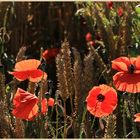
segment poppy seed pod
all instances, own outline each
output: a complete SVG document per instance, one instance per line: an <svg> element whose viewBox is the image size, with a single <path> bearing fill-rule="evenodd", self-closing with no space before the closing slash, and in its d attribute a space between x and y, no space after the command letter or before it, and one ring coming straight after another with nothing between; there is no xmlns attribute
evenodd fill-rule
<svg viewBox="0 0 140 140"><path fill-rule="evenodd" d="M119 18L120 17L124 16L123 15L123 8L121 7L120 6L117 10Z"/></svg>
<svg viewBox="0 0 140 140"><path fill-rule="evenodd" d="M113 3L114 2L111 1L107 2L107 5L108 9L112 9L113 7Z"/></svg>

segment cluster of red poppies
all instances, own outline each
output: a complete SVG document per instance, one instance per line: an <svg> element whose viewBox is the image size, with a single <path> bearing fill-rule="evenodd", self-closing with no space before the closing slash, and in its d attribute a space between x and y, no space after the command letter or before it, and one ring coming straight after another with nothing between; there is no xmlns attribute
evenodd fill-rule
<svg viewBox="0 0 140 140"><path fill-rule="evenodd" d="M136 57L138 58L119 57L112 61L112 67L113 69L118 71L113 77L113 83L117 90L132 93L136 93L140 92L140 56ZM115 89L107 85L101 84L103 85L96 86L92 88L89 92L89 94L86 99L87 105L87 110L93 115L97 117L101 117L106 116L112 113L115 109L116 108L118 99L117 98L117 93ZM53 106L54 104L54 99L51 98L47 99L44 97L40 102L39 101L38 97L33 94L23 90L23 89L18 88L13 100L14 108L12 112L15 117L27 120L32 120L36 115L37 117L39 109L38 104L39 103L40 103L41 107L41 111L44 115L47 111L47 107L49 106ZM41 63L39 60L33 59L27 59L29 60L24 60L16 63L15 67L14 72L10 72L17 80L22 81L26 80L27 79L32 82L39 82L43 79L47 79L47 74L40 69L38 69L38 68ZM140 113L135 114L136 119L133 121L140 121ZM43 54L44 58L44 60L48 53L49 54L46 50ZM55 49L55 52L53 56L54 57L59 53ZM89 39L91 37L89 36L85 36ZM48 56L47 59L49 58Z"/></svg>
<svg viewBox="0 0 140 140"><path fill-rule="evenodd" d="M112 68L118 71L120 71L113 76L113 78L114 84L116 88L117 89L121 91L127 91L125 92L135 93L140 92L140 57L136 58L133 58L121 57L112 61ZM92 114L98 117L106 116L113 112L117 105L117 92L111 87L103 84L103 85L93 87L89 92L89 94L86 99L87 103L87 110ZM38 97L33 94L23 90L23 89L18 88L13 100L14 108L12 112L14 116L15 116L19 118L27 120L32 120L36 115L37 117L39 109L38 105L39 101ZM38 68L41 63L39 60L31 59L27 60L24 60L17 63L16 63L15 67L14 72L10 72L17 80L22 81L26 80L27 79L32 82L39 82L43 79L47 79L47 74L40 69L38 69ZM59 52L59 48L51 48L44 51L42 56L44 60L48 63L53 59L54 59ZM40 102L41 107L41 111L43 114L47 112L47 106L53 106L54 104L54 99L51 98L47 99L44 97ZM90 32L86 34L86 40L90 45L94 46L95 42L93 41L91 33ZM119 16L121 17L123 14L123 8L119 7L117 10ZM107 5L109 9L113 9L113 2L107 2ZM135 116L140 118L138 113ZM136 121L140 120L138 118L134 121Z"/></svg>
<svg viewBox="0 0 140 140"><path fill-rule="evenodd" d="M35 93L30 93L22 89L18 88L13 100L13 102L14 108L12 112L15 117L27 120L31 120L36 116L38 115L39 109L38 104L40 103L41 107L41 111L44 115L47 111L48 106L53 106L54 104L54 99L52 98L46 99L44 96L43 98L39 103L39 101L38 97L33 94ZM31 82L35 82L35 83L39 82L44 79L45 81L47 78L47 74L40 69L38 69L41 63L39 60L33 59L27 59L29 60L24 60L16 63L15 66L14 72L8 72L11 74L18 80L21 81L23 81L27 79ZM45 59L47 63L54 59L59 52L59 49L57 48L52 48L44 51L42 55L43 59Z"/></svg>
<svg viewBox="0 0 140 140"><path fill-rule="evenodd" d="M118 71L113 77L113 83L117 90L126 92L131 93L136 93L140 92L140 56L139 56L136 58L120 57L112 61L112 67L113 69ZM106 116L113 112L117 105L117 92L112 87L105 85L99 85L101 86L97 86L93 87L89 93L89 94L86 99L87 103L87 110L92 114L97 117L101 117ZM134 116L137 118L133 121L137 122L140 122L140 113L138 113Z"/></svg>
<svg viewBox="0 0 140 140"><path fill-rule="evenodd" d="M31 120L36 116L38 115L39 109L38 105L39 101L38 97L33 94L35 93L30 93L22 89L18 88L13 100L14 109L13 109L12 113L15 117L27 120ZM15 67L14 72L10 72L17 80L22 81L26 80L27 79L32 82L39 82L43 79L45 79L47 78L47 74L38 68L41 63L39 60L31 59L27 60L24 60L16 63ZM54 104L54 99L52 98L46 99L44 96L40 103L41 105L41 111L44 115L47 111L48 106L53 106Z"/></svg>

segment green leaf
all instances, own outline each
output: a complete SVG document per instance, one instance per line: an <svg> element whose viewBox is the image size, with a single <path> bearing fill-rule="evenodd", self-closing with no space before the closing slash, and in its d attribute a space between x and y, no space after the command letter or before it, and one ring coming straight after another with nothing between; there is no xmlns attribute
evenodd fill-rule
<svg viewBox="0 0 140 140"><path fill-rule="evenodd" d="M137 7L136 5L135 10L137 13L138 14L140 14L140 7L138 5Z"/></svg>

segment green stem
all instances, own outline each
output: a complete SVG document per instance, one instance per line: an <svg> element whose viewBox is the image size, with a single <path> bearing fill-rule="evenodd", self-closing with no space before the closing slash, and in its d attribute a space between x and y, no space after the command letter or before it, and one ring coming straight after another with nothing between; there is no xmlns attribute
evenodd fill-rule
<svg viewBox="0 0 140 140"><path fill-rule="evenodd" d="M96 118L95 116L92 122L91 128L91 130L94 124L95 120L95 118Z"/></svg>
<svg viewBox="0 0 140 140"><path fill-rule="evenodd" d="M85 107L84 109L84 112L83 112L81 125L80 132L80 138L82 138L83 130L84 121L86 116L87 111Z"/></svg>
<svg viewBox="0 0 140 140"><path fill-rule="evenodd" d="M58 118L58 106L56 104L56 139L58 136L58 123L59 119ZM56 102L58 100L57 98Z"/></svg>
<svg viewBox="0 0 140 140"><path fill-rule="evenodd" d="M124 104L123 111L123 125L124 137L125 138L127 134L126 125L125 112L125 106ZM125 105L125 100L124 103Z"/></svg>
<svg viewBox="0 0 140 140"><path fill-rule="evenodd" d="M67 136L66 124L67 122L66 109L66 102L64 100L64 136L62 137L66 138Z"/></svg>

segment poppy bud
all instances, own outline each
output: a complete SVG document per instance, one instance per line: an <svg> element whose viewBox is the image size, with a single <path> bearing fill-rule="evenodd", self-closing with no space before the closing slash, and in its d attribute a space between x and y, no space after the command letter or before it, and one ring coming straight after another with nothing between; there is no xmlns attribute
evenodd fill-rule
<svg viewBox="0 0 140 140"><path fill-rule="evenodd" d="M113 7L113 2L111 1L106 3L108 4L107 5L108 9L112 9Z"/></svg>
<svg viewBox="0 0 140 140"><path fill-rule="evenodd" d="M95 42L94 41L90 41L89 44L89 45L94 46L95 44Z"/></svg>
<svg viewBox="0 0 140 140"><path fill-rule="evenodd" d="M118 12L118 16L121 17L123 16L123 8L121 7L119 7L117 11Z"/></svg>
<svg viewBox="0 0 140 140"><path fill-rule="evenodd" d="M86 35L86 41L91 41L92 39L92 35L89 31Z"/></svg>

